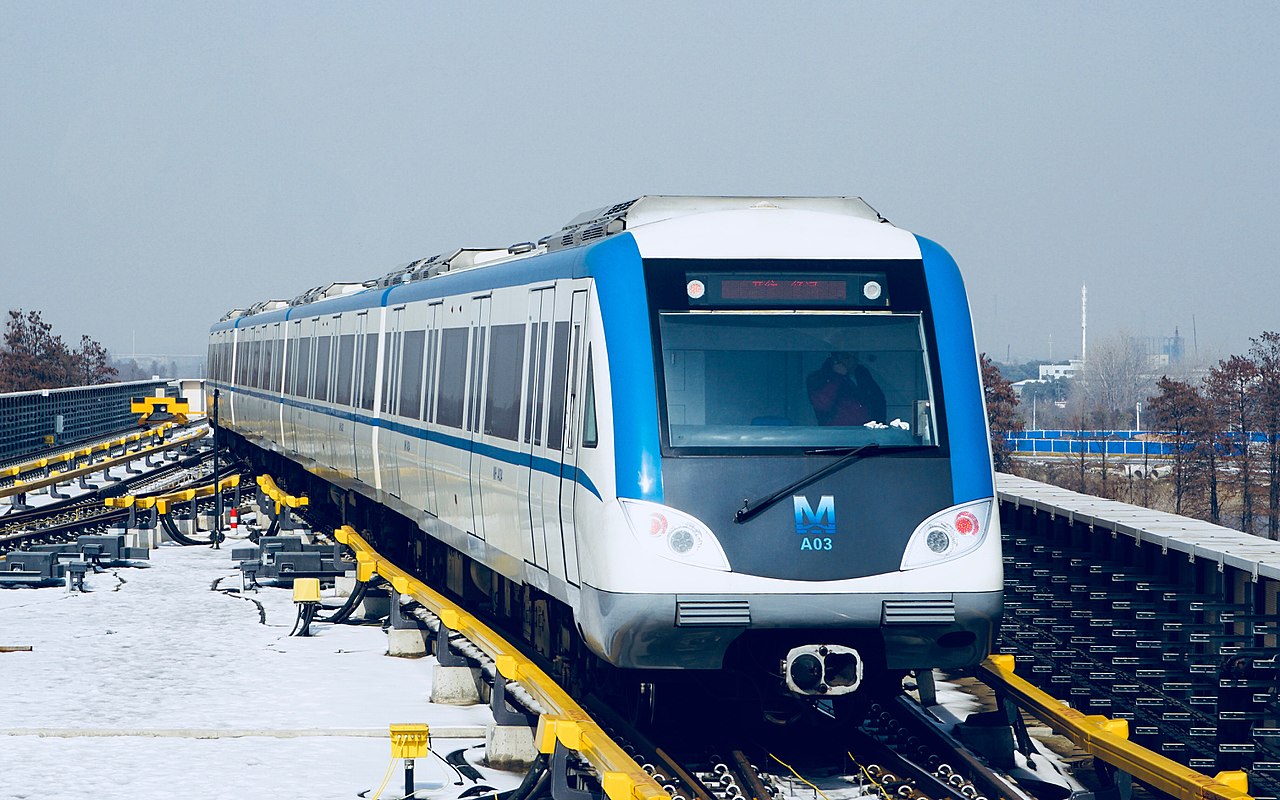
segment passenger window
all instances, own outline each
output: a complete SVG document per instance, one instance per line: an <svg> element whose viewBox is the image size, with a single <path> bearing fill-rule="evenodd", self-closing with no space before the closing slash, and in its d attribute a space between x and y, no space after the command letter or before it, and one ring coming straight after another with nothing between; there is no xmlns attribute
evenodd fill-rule
<svg viewBox="0 0 1280 800"><path fill-rule="evenodd" d="M329 397L330 360L332 337L327 334L316 339L316 356L315 379L312 394L313 399L327 401Z"/></svg>
<svg viewBox="0 0 1280 800"><path fill-rule="evenodd" d="M361 407L366 410L373 411L376 388L375 384L376 376L378 345L378 335L373 333L365 333L365 355L364 353L363 378L361 388Z"/></svg>
<svg viewBox="0 0 1280 800"><path fill-rule="evenodd" d="M547 439L547 447L557 450L562 448L565 417L565 405L569 354L568 349L570 326L568 322L556 322L554 329L554 336L551 381L551 392L548 413L549 417Z"/></svg>
<svg viewBox="0 0 1280 800"><path fill-rule="evenodd" d="M595 397L594 377L592 353L589 348L587 357L586 382L584 400L582 446L586 448L596 448L598 443L598 436Z"/></svg>
<svg viewBox="0 0 1280 800"><path fill-rule="evenodd" d="M302 337L299 342L297 363L293 394L300 397L306 396L308 387L308 375L311 353L311 337Z"/></svg>
<svg viewBox="0 0 1280 800"><path fill-rule="evenodd" d="M433 403L435 379L437 368L437 358L438 330L432 329L427 332L426 337L425 372L425 384L423 392L424 403L420 419L430 422L432 417L431 412Z"/></svg>
<svg viewBox="0 0 1280 800"><path fill-rule="evenodd" d="M354 367L355 345L355 334L346 334L339 337L339 348L337 362L336 391L335 402L341 405L346 406L351 404L352 372Z"/></svg>
<svg viewBox="0 0 1280 800"><path fill-rule="evenodd" d="M463 412L465 404L464 392L467 366L466 359L469 329L464 328L454 328L443 331L437 414L437 423L460 429L463 423Z"/></svg>
<svg viewBox="0 0 1280 800"><path fill-rule="evenodd" d="M485 434L515 440L519 431L520 381L524 351L524 324L493 326L488 371L485 423Z"/></svg>
<svg viewBox="0 0 1280 800"><path fill-rule="evenodd" d="M404 340L399 413L403 416L421 418L421 392L422 386L425 331L419 330L405 333Z"/></svg>

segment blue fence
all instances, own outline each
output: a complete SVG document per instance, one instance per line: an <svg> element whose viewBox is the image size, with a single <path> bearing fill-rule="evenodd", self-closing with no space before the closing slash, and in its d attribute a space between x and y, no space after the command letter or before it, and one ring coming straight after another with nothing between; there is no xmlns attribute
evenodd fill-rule
<svg viewBox="0 0 1280 800"><path fill-rule="evenodd" d="M1171 455L1177 446L1164 433L1147 431L1126 431L1030 430L1012 434L1007 437L1015 453L1069 454L1082 452L1123 456L1156 456ZM1219 446L1223 453L1238 452L1242 438L1239 433L1228 433L1226 442ZM1259 432L1250 432L1247 437L1251 445L1258 446L1267 442L1266 435Z"/></svg>

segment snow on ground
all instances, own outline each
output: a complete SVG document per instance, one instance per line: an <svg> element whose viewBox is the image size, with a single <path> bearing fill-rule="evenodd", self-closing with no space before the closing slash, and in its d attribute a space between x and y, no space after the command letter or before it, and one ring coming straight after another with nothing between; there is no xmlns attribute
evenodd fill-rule
<svg viewBox="0 0 1280 800"><path fill-rule="evenodd" d="M290 589L268 587L250 595L266 609L265 626L255 603L210 587L220 578L218 589L240 588L239 574L229 557L230 540L221 550L167 545L153 551L148 567L114 569L88 577L89 593L71 593L60 587L0 590L0 645L31 645L32 651L0 654L0 798L150 798L177 794L188 798L265 797L351 798L377 785L390 760L388 724L424 722L440 733L471 737L463 741L434 743L441 753L483 743L483 727L493 720L487 708L438 706L428 703L433 660L385 657L386 637L379 626L313 625L313 638L289 637L296 615ZM456 797L453 770L434 758L417 762L419 779L445 784L433 797ZM486 782L501 789L514 785L521 776L486 771ZM402 786L398 767L384 798Z"/></svg>

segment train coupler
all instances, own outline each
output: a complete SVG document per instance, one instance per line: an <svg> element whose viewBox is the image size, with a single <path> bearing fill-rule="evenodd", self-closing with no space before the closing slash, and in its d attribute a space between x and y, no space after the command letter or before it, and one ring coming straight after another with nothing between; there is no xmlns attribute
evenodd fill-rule
<svg viewBox="0 0 1280 800"><path fill-rule="evenodd" d="M836 696L853 693L862 683L864 667L862 657L857 650L843 645L827 644L823 645L808 645L792 648L788 653L782 665L783 678L789 690L798 694L818 696Z"/></svg>

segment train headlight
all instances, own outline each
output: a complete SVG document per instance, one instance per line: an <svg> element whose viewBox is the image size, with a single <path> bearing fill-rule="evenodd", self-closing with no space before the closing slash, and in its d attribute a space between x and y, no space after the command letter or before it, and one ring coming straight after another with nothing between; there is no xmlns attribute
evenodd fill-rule
<svg viewBox="0 0 1280 800"><path fill-rule="evenodd" d="M986 538L991 517L992 501L984 500L950 508L932 516L919 525L909 540L902 559L900 569L905 570L946 562L976 550Z"/></svg>
<svg viewBox="0 0 1280 800"><path fill-rule="evenodd" d="M619 499L620 504L634 537L647 550L664 558L680 563L727 571L731 567L717 539L707 526L694 517L656 503L629 499Z"/></svg>

